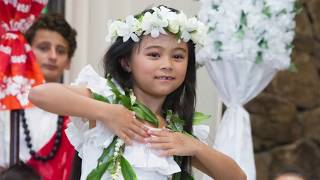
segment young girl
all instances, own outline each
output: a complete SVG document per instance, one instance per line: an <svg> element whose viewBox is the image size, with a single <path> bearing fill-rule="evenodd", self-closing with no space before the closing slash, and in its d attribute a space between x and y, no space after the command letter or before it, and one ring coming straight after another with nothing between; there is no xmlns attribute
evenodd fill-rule
<svg viewBox="0 0 320 180"><path fill-rule="evenodd" d="M80 73L75 83L71 86L49 83L33 88L30 93L29 98L36 105L48 111L60 114L81 117L73 119L67 130L68 137L79 153L82 159L82 175L81 179L85 179L97 166L97 161L104 149L108 147L112 141L115 134L127 144L124 151L124 156L132 167L139 180L166 180L173 174L182 171L180 179L186 179L186 175L190 172L192 165L215 179L232 180L245 179L244 173L233 160L221 153L211 148L197 139L184 133L170 131L165 129L168 122L165 120L169 110L184 120L183 130L192 134L192 122L195 106L195 86L196 80L195 47L201 44L201 38L205 34L203 24L194 18L188 19L182 12L163 6L159 6L145 11L135 16L128 16L125 21L115 21L110 24L108 36L113 42L104 58L105 78L100 77L90 66L85 67ZM107 98L111 103L115 98L115 94L106 79L110 74L120 91L131 89L137 100L149 108L156 116L159 122L159 128L154 128L152 124L138 120L134 114L122 105L105 103L93 99L97 94ZM180 168L172 156L181 156ZM107 171L101 179L111 179L110 175Z"/></svg>

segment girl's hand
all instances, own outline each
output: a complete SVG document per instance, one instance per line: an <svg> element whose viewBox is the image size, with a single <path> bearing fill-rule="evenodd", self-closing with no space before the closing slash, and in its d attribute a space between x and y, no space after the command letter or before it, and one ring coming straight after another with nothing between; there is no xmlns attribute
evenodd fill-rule
<svg viewBox="0 0 320 180"><path fill-rule="evenodd" d="M148 129L143 123L136 119L135 114L135 113L129 110L123 106L117 104L113 104L112 107L111 114L105 114L104 121L107 126L108 127L113 130L115 134L121 138L126 144L131 144L132 142L130 141L135 140L140 142L144 142L144 138L148 137L149 136L147 132Z"/></svg>
<svg viewBox="0 0 320 180"><path fill-rule="evenodd" d="M161 129L163 130L148 130L148 132L151 136L145 139L145 142L147 142L149 147L155 149L160 150L160 155L163 156L170 156L174 155L183 156L194 156L202 146L203 144L198 140L191 136L189 136L179 132L170 132L170 131L166 129Z"/></svg>

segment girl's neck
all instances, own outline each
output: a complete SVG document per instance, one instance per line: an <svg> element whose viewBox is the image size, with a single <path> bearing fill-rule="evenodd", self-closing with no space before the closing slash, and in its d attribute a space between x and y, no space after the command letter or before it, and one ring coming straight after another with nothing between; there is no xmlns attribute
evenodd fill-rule
<svg viewBox="0 0 320 180"><path fill-rule="evenodd" d="M152 112L156 114L160 114L161 112L162 106L164 102L165 98L166 97L156 97L149 95L148 95L140 90L135 89L133 90L135 95L138 100L149 108Z"/></svg>

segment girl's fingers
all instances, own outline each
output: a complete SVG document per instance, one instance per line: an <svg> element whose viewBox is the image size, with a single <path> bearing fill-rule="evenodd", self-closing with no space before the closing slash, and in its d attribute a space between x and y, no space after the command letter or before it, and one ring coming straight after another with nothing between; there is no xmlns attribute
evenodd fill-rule
<svg viewBox="0 0 320 180"><path fill-rule="evenodd" d="M126 144L132 145L130 144L132 144L131 140L127 134L124 133L119 136L125 143Z"/></svg>
<svg viewBox="0 0 320 180"><path fill-rule="evenodd" d="M131 138L139 142L144 143L145 141L145 137L142 136L136 133L134 133L134 134Z"/></svg>
<svg viewBox="0 0 320 180"><path fill-rule="evenodd" d="M159 155L162 156L172 156L177 154L175 149L166 149L168 150L164 150L160 151Z"/></svg>
<svg viewBox="0 0 320 180"><path fill-rule="evenodd" d="M146 134L149 129L147 126L138 120L134 121L136 125L140 128L145 132L146 132Z"/></svg>
<svg viewBox="0 0 320 180"><path fill-rule="evenodd" d="M170 135L171 132L165 129L157 130L159 129L155 130L149 129L148 132L149 135L159 136L166 137L170 136L171 134Z"/></svg>
<svg viewBox="0 0 320 180"><path fill-rule="evenodd" d="M139 120L135 120L134 123L135 124L131 127L133 131L137 134L142 137L148 137L149 135L147 132L148 129L143 125L144 124L137 121Z"/></svg>
<svg viewBox="0 0 320 180"><path fill-rule="evenodd" d="M152 143L168 143L170 142L170 138L166 137L152 136L154 137L149 137L144 139L145 142Z"/></svg>
<svg viewBox="0 0 320 180"><path fill-rule="evenodd" d="M172 145L168 143L148 143L147 146L153 149L162 150L167 150L173 147L172 146Z"/></svg>

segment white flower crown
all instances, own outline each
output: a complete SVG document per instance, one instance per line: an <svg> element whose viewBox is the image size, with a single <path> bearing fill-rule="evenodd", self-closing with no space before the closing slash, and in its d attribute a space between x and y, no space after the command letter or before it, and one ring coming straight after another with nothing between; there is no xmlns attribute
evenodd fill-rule
<svg viewBox="0 0 320 180"><path fill-rule="evenodd" d="M125 21L117 20L109 22L108 33L106 37L106 42L114 42L118 37L122 37L124 42L131 38L134 42L138 42L141 35L151 35L151 37L155 38L162 34L166 34L169 32L176 35L178 39L178 41L182 40L185 42L192 40L195 44L197 48L202 47L206 38L207 31L207 27L195 17L189 18L182 12L176 13L169 9L164 6L158 7L152 7L153 13L147 12L138 16L137 18L131 15L126 17Z"/></svg>

